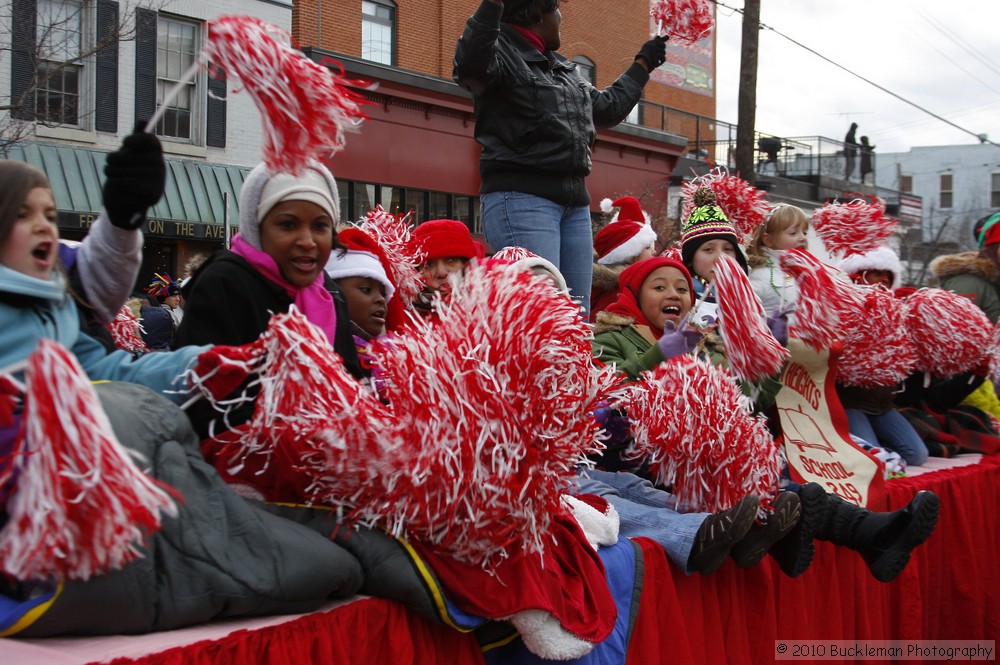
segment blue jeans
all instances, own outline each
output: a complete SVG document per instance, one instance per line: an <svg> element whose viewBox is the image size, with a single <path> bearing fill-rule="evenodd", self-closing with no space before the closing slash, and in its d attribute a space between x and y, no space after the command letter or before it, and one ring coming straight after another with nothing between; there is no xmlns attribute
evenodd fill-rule
<svg viewBox="0 0 1000 665"><path fill-rule="evenodd" d="M581 470L575 482L578 492L602 496L617 510L620 520L619 534L623 537L647 537L661 545L671 560L689 574L688 561L698 529L709 515L705 513L680 513L670 508L677 503L670 493L657 489L648 481L628 472L610 472L593 469Z"/></svg>
<svg viewBox="0 0 1000 665"><path fill-rule="evenodd" d="M848 408L846 410L850 433L870 443L899 453L908 465L919 466L926 462L929 454L926 446L911 424L896 409L892 409L881 415L868 414L858 409Z"/></svg>
<svg viewBox="0 0 1000 665"><path fill-rule="evenodd" d="M481 196L481 211L487 241L495 252L507 246L520 246L552 262L560 271L566 280L571 296L589 314L590 296L593 268L593 237L590 213L588 206L566 207L544 198L518 192L505 191L488 193Z"/></svg>

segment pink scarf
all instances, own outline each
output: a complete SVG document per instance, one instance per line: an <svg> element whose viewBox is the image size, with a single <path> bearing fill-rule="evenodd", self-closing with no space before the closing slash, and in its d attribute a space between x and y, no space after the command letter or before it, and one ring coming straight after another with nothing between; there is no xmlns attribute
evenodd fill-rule
<svg viewBox="0 0 1000 665"><path fill-rule="evenodd" d="M336 317L335 308L331 294L324 287L324 271L320 273L312 284L304 288L298 288L287 282L281 274L273 258L263 251L252 246L237 234L231 240L231 251L247 260L255 269L272 282L282 287L293 300L294 304L306 317L309 321L321 329L326 335L331 345L334 345L336 330Z"/></svg>

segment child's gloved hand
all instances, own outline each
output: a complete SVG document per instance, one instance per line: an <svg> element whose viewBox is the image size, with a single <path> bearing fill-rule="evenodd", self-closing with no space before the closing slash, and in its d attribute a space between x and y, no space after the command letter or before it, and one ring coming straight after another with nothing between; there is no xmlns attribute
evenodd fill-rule
<svg viewBox="0 0 1000 665"><path fill-rule="evenodd" d="M629 440L631 423L627 415L621 410L609 404L606 400L602 400L596 406L593 412L595 420L605 431L605 444L609 447L615 447L626 444Z"/></svg>
<svg viewBox="0 0 1000 665"><path fill-rule="evenodd" d="M201 353L193 370L191 384L205 394L216 400L223 399L232 394L255 370L263 357L254 347L228 346L215 346Z"/></svg>
<svg viewBox="0 0 1000 665"><path fill-rule="evenodd" d="M104 171L106 176L103 192L104 207L112 224L123 229L137 229L144 222L147 209L155 204L165 192L166 170L161 143L155 135L143 131L145 122L139 121L132 134L126 137L120 149L108 155Z"/></svg>
<svg viewBox="0 0 1000 665"><path fill-rule="evenodd" d="M780 309L776 309L767 318L767 325L773 336L782 346L786 346L788 341L789 334L787 313Z"/></svg>
<svg viewBox="0 0 1000 665"><path fill-rule="evenodd" d="M668 321L664 327L664 333L657 342L665 358L669 359L684 354L692 352L698 345L702 338L701 332L687 327L683 330L676 330L673 322Z"/></svg>

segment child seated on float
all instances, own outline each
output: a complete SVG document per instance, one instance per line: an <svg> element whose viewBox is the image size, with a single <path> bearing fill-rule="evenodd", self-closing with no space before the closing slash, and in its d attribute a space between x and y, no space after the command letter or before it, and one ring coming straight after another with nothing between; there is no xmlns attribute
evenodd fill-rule
<svg viewBox="0 0 1000 665"><path fill-rule="evenodd" d="M137 633L170 629L221 617L311 611L331 595L352 594L360 585L360 565L343 550L306 529L263 513L232 493L198 455L196 438L184 413L171 403L188 399L176 378L214 352L203 346L138 356L122 350L110 352L82 330L78 308L60 264L56 206L50 184L42 172L22 162L0 160L0 360L0 368L23 381L22 366L43 339L53 340L70 351L91 380L103 382L94 388L118 440L141 456L151 475L180 492L176 517L163 517L160 530L148 537L141 556L120 569L77 580L4 578L0 586L5 615L5 633L31 637L70 633L87 634ZM0 427L0 465L33 464L40 458L15 459L12 453L22 433L20 407L15 401L13 411L5 410ZM8 483L0 491L3 502L0 524L9 527L7 502L29 475L0 473ZM98 419L91 419L87 425L97 427Z"/></svg>
<svg viewBox="0 0 1000 665"><path fill-rule="evenodd" d="M624 196L613 201L604 198L601 203L601 210L607 213L617 206L617 211L609 223L596 234L594 240L595 259L592 280L590 322L595 322L597 312L602 311L616 300L618 287L618 278L622 270L636 261L652 257L655 252L656 233L651 227L648 213L642 210L640 203L634 196Z"/></svg>
<svg viewBox="0 0 1000 665"><path fill-rule="evenodd" d="M406 319L393 282L390 276L392 269L384 252L370 236L359 229L349 228L338 233L338 240L344 248L332 251L325 267L326 274L339 286L345 297L353 335L362 370L366 373L366 382L374 367L372 358L374 342L387 333L388 321L402 322ZM390 310L395 310L394 316L390 316Z"/></svg>
<svg viewBox="0 0 1000 665"><path fill-rule="evenodd" d="M681 513L675 510L677 500L669 493L653 486L651 482L626 470L582 469L573 487L575 492L600 496L614 506L619 516L619 535L626 538L647 537L660 544L671 560L688 574L694 573L709 574L716 570L743 539L752 526L759 502L755 495L748 495L731 508L713 514L698 512ZM560 271L549 261L541 257L531 255L511 263L510 270L523 270L548 277L557 291L568 295L568 289ZM595 415L608 430L614 426L607 420L615 417L607 407L603 407ZM514 248L505 248L497 253L501 255Z"/></svg>
<svg viewBox="0 0 1000 665"><path fill-rule="evenodd" d="M593 344L595 357L608 364L612 363L633 380L641 379L640 374L673 357L696 352L711 357L714 362L724 362L722 346L714 340L715 334L687 326L677 329L694 305L691 280L686 268L672 259L657 257L639 262L622 272L619 301L598 317ZM894 580L906 565L911 550L925 541L935 527L939 505L937 497L932 492L920 492L907 507L891 513L873 513L825 492L817 483L794 488L802 505L801 517L791 530L758 524L754 541L771 553L786 574L794 577L805 571L811 561L813 537L847 546L862 554L874 576L881 581ZM781 492L775 503L776 511L782 497L791 492Z"/></svg>
<svg viewBox="0 0 1000 665"><path fill-rule="evenodd" d="M421 273L425 286L412 305L416 311L425 316L432 316L435 297L447 299L450 290L449 275L456 273L461 274L472 260L483 258L482 250L472 237L467 226L458 220L439 219L428 221L418 225L411 234L411 241L415 254L423 258Z"/></svg>
<svg viewBox="0 0 1000 665"><path fill-rule="evenodd" d="M809 220L804 211L794 205L780 204L773 208L763 223L757 228L747 246L747 258L750 269L749 278L751 286L760 299L766 313L782 310L787 306L793 307L798 297L798 290L796 281L783 270L780 264L781 255L790 248L807 249L808 243L807 236Z"/></svg>
<svg viewBox="0 0 1000 665"><path fill-rule="evenodd" d="M908 466L919 466L927 461L929 453L927 447L914 428L896 408L894 395L901 390L899 385L880 386L876 388L865 388L844 385L837 382L837 395L846 413L851 434L869 443L898 453ZM892 291L901 286L902 265L897 255L889 247L880 247L870 252L850 256L841 261L838 267L856 283L873 288L880 288Z"/></svg>

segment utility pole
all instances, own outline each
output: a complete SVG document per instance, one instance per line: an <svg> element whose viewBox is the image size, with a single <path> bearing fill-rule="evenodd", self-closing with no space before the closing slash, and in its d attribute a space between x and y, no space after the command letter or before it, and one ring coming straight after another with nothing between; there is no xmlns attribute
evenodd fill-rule
<svg viewBox="0 0 1000 665"><path fill-rule="evenodd" d="M755 186L754 146L759 29L760 20L760 0L745 0L743 15L741 57L738 98L738 118L736 139L735 164L738 176Z"/></svg>

